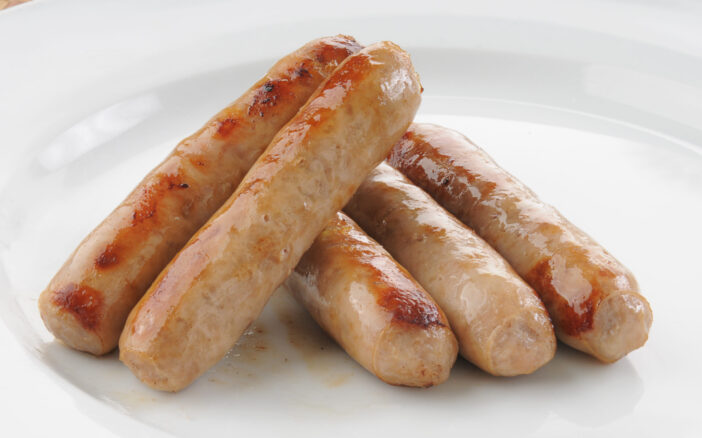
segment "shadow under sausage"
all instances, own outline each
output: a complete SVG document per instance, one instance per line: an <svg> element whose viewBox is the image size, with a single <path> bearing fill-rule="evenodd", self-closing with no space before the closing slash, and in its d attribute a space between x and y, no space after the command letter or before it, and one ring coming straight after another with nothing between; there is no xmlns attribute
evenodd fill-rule
<svg viewBox="0 0 702 438"><path fill-rule="evenodd" d="M642 397L644 392L643 382L628 358L624 358L613 364L604 364L589 356L560 343L556 358L537 377L535 384L542 386L543 398L550 401L549 406L554 413L578 425L590 427L602 426L631 413Z"/></svg>
<svg viewBox="0 0 702 438"><path fill-rule="evenodd" d="M607 424L631 413L643 395L643 382L629 360L625 358L614 364L604 364L559 342L558 351L552 361L531 375L512 377L495 377L484 372L461 358L456 362L449 380L444 384L429 390L433 397L450 400L455 404L459 399L465 416L479 419L484 416L495 417L508 411L510 420L494 426L504 433L520 431L524 432L536 430L551 414L581 426L595 427Z"/></svg>
<svg viewBox="0 0 702 438"><path fill-rule="evenodd" d="M303 307L299 305L285 289L281 288L274 295L262 316L251 327L236 346L211 374L231 374L230 383L236 386L249 388L273 382L277 385L286 386L289 379L300 379L302 362L306 371L301 374L331 391L347 384L369 386L380 400L389 400L398 394L406 405L418 405L436 412L454 411L457 403L462 405L460 422L472 418L479 423L486 415L492 417L508 411L512 421L494 426L505 432L534 431L552 414L572 423L588 427L602 426L631 413L643 395L643 382L629 360L625 358L614 364L604 364L563 344L559 344L557 353L552 361L531 375L512 377L496 377L486 373L459 357L448 381L435 387L426 389L395 387L384 384L354 361L316 324Z"/></svg>
<svg viewBox="0 0 702 438"><path fill-rule="evenodd" d="M323 387L334 388L346 384L353 376L367 372L352 359L317 325L304 308L293 299L285 288L280 288L272 297L261 316L247 329L233 349L211 370L200 379L220 385L235 386L241 389L273 384L284 387L292 381L297 381L302 377L308 377Z"/></svg>

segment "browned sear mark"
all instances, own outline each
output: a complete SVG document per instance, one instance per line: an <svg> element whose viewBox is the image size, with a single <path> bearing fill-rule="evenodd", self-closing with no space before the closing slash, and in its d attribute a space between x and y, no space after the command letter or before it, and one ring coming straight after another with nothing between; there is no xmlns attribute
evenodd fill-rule
<svg viewBox="0 0 702 438"><path fill-rule="evenodd" d="M410 274L395 263L393 259L371 247L367 241L357 236L351 225L336 220L332 226L337 229L337 233L325 233L323 237L327 245L347 254L349 260L353 260L359 268L371 274L372 282L375 287L373 293L378 304L391 314L393 323L404 323L421 327L444 326L439 308L411 279Z"/></svg>
<svg viewBox="0 0 702 438"><path fill-rule="evenodd" d="M119 258L117 249L114 244L108 244L103 252L96 258L95 263L96 268L101 269L105 269L115 265L119 262Z"/></svg>
<svg viewBox="0 0 702 438"><path fill-rule="evenodd" d="M351 58L342 66L338 68L316 92L316 96L324 96L328 90L341 91L345 93L355 88L368 73L368 71L372 64L369 56L364 54L360 54ZM307 131L307 127L313 127L319 125L333 109L329 105L324 98L312 98L300 113L302 117L288 125L289 130L298 130Z"/></svg>
<svg viewBox="0 0 702 438"><path fill-rule="evenodd" d="M363 76L367 75L368 71L372 64L370 57L366 54L360 53L352 57L348 58L344 65L337 69L333 75L329 77L328 81L323 85L322 92L331 89L338 87L344 87L347 91L352 88L354 84L358 84Z"/></svg>
<svg viewBox="0 0 702 438"><path fill-rule="evenodd" d="M159 202L165 195L169 191L175 189L185 189L189 188L189 184L182 182L182 177L179 171L177 174L160 174L156 182L144 188L132 215L132 225L137 225L155 216L157 211L157 207Z"/></svg>
<svg viewBox="0 0 702 438"><path fill-rule="evenodd" d="M70 284L55 292L52 298L52 302L58 307L72 314L86 330L95 330L99 323L101 315L103 302L102 293L88 286L72 284Z"/></svg>
<svg viewBox="0 0 702 438"><path fill-rule="evenodd" d="M303 64L296 69L293 75L293 78L303 77L301 78L311 77L311 75L308 69Z"/></svg>
<svg viewBox="0 0 702 438"><path fill-rule="evenodd" d="M550 258L546 257L535 265L524 278L539 294L558 328L569 336L578 337L593 328L594 314L602 294L599 285L591 283L591 291L587 299L580 303L578 308L574 308L566 298L554 287L550 262Z"/></svg>
<svg viewBox="0 0 702 438"><path fill-rule="evenodd" d="M390 285L388 279L381 279L375 283L378 287L376 295L376 299L379 304L393 315L393 322L399 322L422 327L438 326L440 327L444 326L437 307L423 296L422 292L411 286L409 284L410 288L397 288Z"/></svg>
<svg viewBox="0 0 702 438"><path fill-rule="evenodd" d="M257 114L261 117L264 117L267 110L277 105L278 100L291 94L292 83L286 79L279 79L277 80L267 81L259 88L254 96L253 101L249 106L247 111L248 115Z"/></svg>
<svg viewBox="0 0 702 438"><path fill-rule="evenodd" d="M356 41L349 37L342 37L337 39L332 43L326 44L318 49L315 54L315 60L322 64L332 64L331 67L333 67L350 55L356 52L362 48ZM330 61L337 61L333 63Z"/></svg>
<svg viewBox="0 0 702 438"><path fill-rule="evenodd" d="M150 189L146 188L135 210L132 215L132 225L136 225L141 223L146 220L154 216L156 206L156 202L152 199L153 197Z"/></svg>
<svg viewBox="0 0 702 438"><path fill-rule="evenodd" d="M219 122L219 123L215 137L222 139L228 137L237 126L238 126L239 122L236 118L227 118Z"/></svg>

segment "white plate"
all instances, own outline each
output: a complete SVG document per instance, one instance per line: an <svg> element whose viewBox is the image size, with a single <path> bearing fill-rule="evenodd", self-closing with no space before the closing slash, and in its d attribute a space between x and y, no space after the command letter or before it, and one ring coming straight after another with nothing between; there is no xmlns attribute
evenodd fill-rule
<svg viewBox="0 0 702 438"><path fill-rule="evenodd" d="M0 13L0 313L7 329L0 327L3 356L0 396L4 428L27 433L153 435L160 431L180 435L273 433L294 436L384 433L424 436L456 431L474 436L691 436L702 433L700 326L701 290L699 281L702 213L702 11L694 2L564 2L560 1L436 4L431 11L424 2L402 2L401 6L361 0L338 7L327 1L302 6L299 2L174 2L132 1L112 2L38 0ZM324 336L284 291L279 291L239 347L187 390L175 395L147 390L113 355L98 359L63 348L43 327L36 310L36 297L73 248L175 144L248 87L277 58L319 35L349 32L365 43L392 38L412 54L426 91L418 119L445 124L467 134L502 164L608 248L636 274L654 310L654 324L647 345L610 367L561 345L553 362L529 377L492 378L459 359L448 382L430 390L389 387L367 373Z"/></svg>

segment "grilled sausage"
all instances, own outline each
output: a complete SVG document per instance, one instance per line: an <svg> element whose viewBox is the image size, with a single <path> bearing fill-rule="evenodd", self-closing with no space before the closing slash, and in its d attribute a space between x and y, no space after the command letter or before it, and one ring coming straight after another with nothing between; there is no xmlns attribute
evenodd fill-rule
<svg viewBox="0 0 702 438"><path fill-rule="evenodd" d="M420 102L421 87L407 54L394 44L385 42L372 45L346 59L319 88L301 110L275 137L264 153L256 162L232 196L165 268L130 315L120 340L120 358L142 381L156 389L176 391L185 387L224 356L245 329L259 314L275 288L283 282L324 227L348 200L370 170L382 160L408 127Z"/></svg>
<svg viewBox="0 0 702 438"><path fill-rule="evenodd" d="M551 316L560 340L605 362L613 362L646 343L653 315L648 303L640 294L636 280L625 267L590 237L571 223L552 207L539 200L535 194L515 178L498 166L489 156L460 133L434 125L414 124L392 151L389 162L430 194L499 251L525 280L539 293Z"/></svg>
<svg viewBox="0 0 702 438"><path fill-rule="evenodd" d="M198 229L228 198L280 128L290 120L319 85L347 56L361 49L352 37L336 36L313 41L280 60L268 73L237 100L219 113L197 132L181 142L163 162L146 176L124 201L93 231L80 244L40 296L39 310L46 327L59 339L72 348L100 355L111 351L116 345L127 315L167 263Z"/></svg>
<svg viewBox="0 0 702 438"><path fill-rule="evenodd" d="M426 387L445 382L457 355L457 343L443 312L422 287L381 246L362 231L352 220L342 213L337 213L336 217L328 224L305 254L285 284L327 333L337 341L356 361L385 382L396 385Z"/></svg>
<svg viewBox="0 0 702 438"><path fill-rule="evenodd" d="M384 246L434 298L445 312L459 343L461 355L490 374L508 376L530 373L549 361L554 356L556 343L552 326L545 308L533 290L518 276L504 259L485 242L397 171L383 163L370 174L344 210L371 236Z"/></svg>

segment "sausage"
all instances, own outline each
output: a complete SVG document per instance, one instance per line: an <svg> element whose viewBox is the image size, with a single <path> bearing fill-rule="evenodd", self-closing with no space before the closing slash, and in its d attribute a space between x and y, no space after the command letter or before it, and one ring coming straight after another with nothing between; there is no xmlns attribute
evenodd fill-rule
<svg viewBox="0 0 702 438"><path fill-rule="evenodd" d="M337 212L336 217L326 226L303 257L285 283L297 299L328 334L332 337L359 363L382 380L390 384L420 387L428 387L445 382L457 357L457 343L443 312L423 288L376 242L367 235L346 215Z"/></svg>
<svg viewBox="0 0 702 438"><path fill-rule="evenodd" d="M349 55L361 49L352 37L336 36L315 40L283 58L260 80L232 104L220 112L193 135L183 140L163 162L148 174L118 207L84 239L52 280L39 299L39 310L46 327L69 347L98 355L106 353L115 348L128 313L174 255L235 190L245 174L282 126L290 120L324 79Z"/></svg>
<svg viewBox="0 0 702 438"><path fill-rule="evenodd" d="M318 89L298 113L275 137L262 156L258 159L235 192L220 209L192 238L163 271L130 314L120 340L120 358L145 384L160 390L177 391L185 387L224 356L245 329L259 314L272 293L286 278L334 214L346 203L368 172L382 160L408 127L420 103L421 87L408 55L393 43L385 42L372 45L347 58Z"/></svg>
<svg viewBox="0 0 702 438"><path fill-rule="evenodd" d="M645 298L641 296L636 280L625 267L590 237L567 220L554 208L544 203L528 188L500 167L482 150L460 133L434 125L414 124L394 148L389 158L390 164L401 171L481 236L506 258L520 275L539 293L551 316L560 340L605 362L613 362L646 343L652 320L651 308Z"/></svg>
<svg viewBox="0 0 702 438"><path fill-rule="evenodd" d="M363 183L345 208L346 213L391 253L433 297L445 312L459 343L461 355L482 369L494 375L509 376L532 373L554 357L556 344L553 328L545 308L533 290L520 278L500 255L468 228L440 206L428 195L384 162L374 170Z"/></svg>

